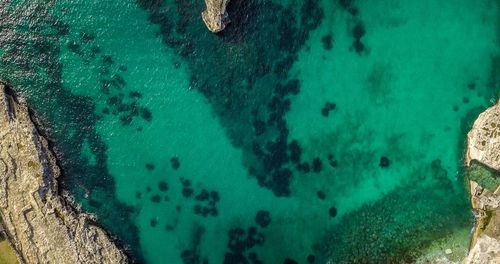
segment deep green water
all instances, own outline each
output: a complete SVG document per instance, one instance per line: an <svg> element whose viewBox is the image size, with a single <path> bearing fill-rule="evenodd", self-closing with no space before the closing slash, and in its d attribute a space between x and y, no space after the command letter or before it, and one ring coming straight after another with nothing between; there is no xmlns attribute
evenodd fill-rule
<svg viewBox="0 0 500 264"><path fill-rule="evenodd" d="M313 255L316 263L391 263L414 262L436 241L470 229L473 224L461 174L465 134L475 116L496 100L500 89L500 2L494 0L416 1L318 0L286 1L232 0L229 8L232 24L218 36L207 31L200 18L203 0L174 0L104 1L100 0L4 1L0 2L0 76L27 97L54 146L64 172L64 185L88 211L94 212L139 263L295 263L308 263ZM468 241L464 241L453 249L465 251Z"/></svg>

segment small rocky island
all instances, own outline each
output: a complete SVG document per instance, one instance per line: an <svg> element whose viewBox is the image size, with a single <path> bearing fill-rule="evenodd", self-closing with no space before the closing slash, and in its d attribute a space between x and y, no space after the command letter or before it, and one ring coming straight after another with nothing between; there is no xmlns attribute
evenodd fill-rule
<svg viewBox="0 0 500 264"><path fill-rule="evenodd" d="M472 235L469 253L464 262L477 264L482 263L500 263L500 150L500 102L479 115L468 135L467 151L465 160L466 164L466 175L470 190L470 196L472 207L476 220Z"/></svg>
<svg viewBox="0 0 500 264"><path fill-rule="evenodd" d="M129 263L128 257L113 242L105 230L95 225L95 218L91 215L82 212L71 203L69 197L63 197L58 189L59 168L45 138L41 136L34 123L25 102L14 94L12 90L0 82L0 232L10 243L20 263L72 263Z"/></svg>
<svg viewBox="0 0 500 264"><path fill-rule="evenodd" d="M206 6L206 10L202 12L202 18L204 22L209 30L215 33L222 31L230 21L229 17L226 11L227 4L229 3L229 0L205 0Z"/></svg>

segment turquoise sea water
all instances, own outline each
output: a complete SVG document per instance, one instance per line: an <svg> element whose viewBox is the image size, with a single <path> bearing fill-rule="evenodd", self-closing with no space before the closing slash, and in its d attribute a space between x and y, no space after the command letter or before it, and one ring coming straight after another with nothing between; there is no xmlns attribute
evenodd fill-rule
<svg viewBox="0 0 500 264"><path fill-rule="evenodd" d="M6 1L1 5L0 76L27 97L54 146L64 172L63 186L115 236L139 263L296 263L412 263L431 249L436 242L470 231L472 220L461 173L465 134L475 116L497 99L500 86L500 3L496 1L405 1L323 0L284 1L232 0L228 10L233 21L221 35L208 32L199 17L204 5L202 0L126 1ZM442 245L441 251L451 246L457 252L449 258L461 258L467 247L466 237L459 243Z"/></svg>

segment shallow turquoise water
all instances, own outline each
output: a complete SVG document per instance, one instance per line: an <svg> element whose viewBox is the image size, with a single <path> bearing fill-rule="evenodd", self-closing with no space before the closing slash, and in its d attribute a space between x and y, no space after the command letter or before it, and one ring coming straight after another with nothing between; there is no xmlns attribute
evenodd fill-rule
<svg viewBox="0 0 500 264"><path fill-rule="evenodd" d="M89 211L94 212L140 263L254 263L308 263L314 255L315 263L360 263L414 262L433 242L470 227L472 219L461 177L461 166L465 133L474 116L498 98L500 69L500 3L496 1L322 1L233 1L230 7L233 23L220 35L209 34L200 19L203 1L75 1L7 3L1 8L5 22L0 35L2 52L0 75L27 96L53 142L65 173L64 184Z"/></svg>

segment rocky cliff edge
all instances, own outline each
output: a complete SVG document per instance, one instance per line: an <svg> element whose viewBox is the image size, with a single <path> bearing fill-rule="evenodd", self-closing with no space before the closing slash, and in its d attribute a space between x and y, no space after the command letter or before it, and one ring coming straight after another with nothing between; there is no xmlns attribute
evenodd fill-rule
<svg viewBox="0 0 500 264"><path fill-rule="evenodd" d="M72 263L129 263L127 257L113 242L105 231L94 224L95 219L91 215L81 212L73 207L59 192L57 179L60 175L60 171L46 141L40 134L32 121L27 107L21 98L16 97L12 91L4 84L0 83L0 218L4 233L8 238L18 255L20 263Z"/></svg>
<svg viewBox="0 0 500 264"><path fill-rule="evenodd" d="M472 128L468 135L467 150L465 159L467 180L470 188L470 196L472 207L476 220L472 235L469 253L463 263L474 264L500 263L500 172L500 105L498 102L496 105L481 113L474 123Z"/></svg>

